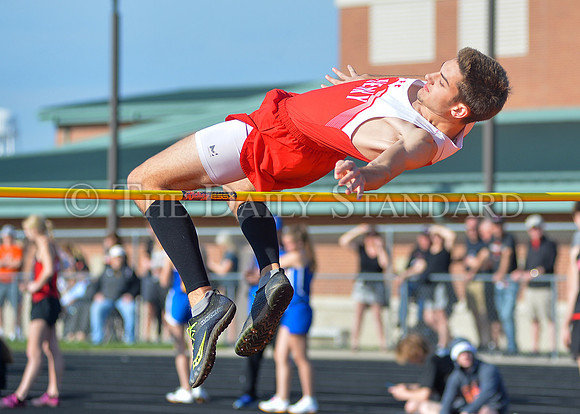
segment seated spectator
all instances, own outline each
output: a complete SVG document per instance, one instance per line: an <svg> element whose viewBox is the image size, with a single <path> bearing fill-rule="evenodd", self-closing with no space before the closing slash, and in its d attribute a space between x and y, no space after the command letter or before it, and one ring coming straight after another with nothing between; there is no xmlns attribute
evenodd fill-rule
<svg viewBox="0 0 580 414"><path fill-rule="evenodd" d="M460 341L451 348L451 358L456 365L447 382L441 402L440 414L452 414L456 413L467 414L475 413L482 414L503 414L508 412L509 398L500 373L497 367L477 359L475 348L467 341Z"/></svg>
<svg viewBox="0 0 580 414"><path fill-rule="evenodd" d="M146 251L140 255L141 262L140 266L141 268L138 275L141 280L141 296L144 306L144 321L143 340L146 342L161 341L163 336L163 317L165 300L168 289L164 288L160 285L160 274L166 260L166 256L165 252L152 232L151 237L147 244ZM152 332L152 327L156 327L156 332Z"/></svg>
<svg viewBox="0 0 580 414"><path fill-rule="evenodd" d="M124 330L124 342L130 344L135 343L135 297L139 294L140 282L135 273L126 263L126 255L122 246L116 245L108 250L110 265L106 267L102 275L90 287L90 296L92 300L90 315L92 341L95 345L102 343L107 319L113 309L117 309L123 318Z"/></svg>
<svg viewBox="0 0 580 414"><path fill-rule="evenodd" d="M396 358L398 363L403 364L409 363L424 366L417 383L406 384L402 383L391 386L387 389L398 401L405 401L405 413L439 413L440 404L437 403L443 394L448 377L455 368L449 354L440 355L435 353L431 353L426 338L416 333L412 333L403 337L398 343L396 349Z"/></svg>
<svg viewBox="0 0 580 414"><path fill-rule="evenodd" d="M85 341L88 334L90 321L89 316L89 311L91 302L87 295L87 289L90 284L88 269L77 273L69 274L66 280L66 285L61 291L61 304L63 308L64 317L63 322L63 336L66 341Z"/></svg>

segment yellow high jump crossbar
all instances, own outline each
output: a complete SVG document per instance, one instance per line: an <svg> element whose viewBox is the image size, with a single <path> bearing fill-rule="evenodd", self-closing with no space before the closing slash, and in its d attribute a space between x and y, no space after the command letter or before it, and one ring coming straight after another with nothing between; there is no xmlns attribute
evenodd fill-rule
<svg viewBox="0 0 580 414"><path fill-rule="evenodd" d="M483 202L487 203L564 201L580 201L580 192L550 192L528 193L505 192L471 193L364 193L359 201L356 194L350 194L326 192L229 192L217 191L213 192L197 191L148 191L117 189L96 189L89 187L76 186L68 188L0 187L0 198L38 198L61 199L129 200L141 200L174 199L184 201L226 201L235 200L303 202L343 202L347 201L358 202Z"/></svg>

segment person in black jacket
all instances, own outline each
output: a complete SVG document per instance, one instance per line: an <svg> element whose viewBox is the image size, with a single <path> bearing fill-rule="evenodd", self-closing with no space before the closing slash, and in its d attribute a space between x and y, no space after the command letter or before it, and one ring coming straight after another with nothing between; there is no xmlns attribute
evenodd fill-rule
<svg viewBox="0 0 580 414"><path fill-rule="evenodd" d="M110 266L106 267L103 273L89 288L89 295L93 298L90 311L91 321L91 337L93 344L100 344L103 340L106 321L113 308L117 309L123 318L124 330L124 342L130 344L135 343L135 312L136 308L135 297L139 294L140 282L135 273L126 263L126 255L122 246L116 245L109 249Z"/></svg>
<svg viewBox="0 0 580 414"><path fill-rule="evenodd" d="M440 414L504 414L508 412L509 398L499 369L494 365L483 362L476 357L476 350L467 340L457 342L452 348L450 355L456 366L447 381L441 403Z"/></svg>

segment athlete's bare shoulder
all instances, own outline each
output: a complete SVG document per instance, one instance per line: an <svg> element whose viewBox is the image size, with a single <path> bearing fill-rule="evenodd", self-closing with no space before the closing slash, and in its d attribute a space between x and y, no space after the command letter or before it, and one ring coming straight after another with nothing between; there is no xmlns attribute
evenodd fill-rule
<svg viewBox="0 0 580 414"><path fill-rule="evenodd" d="M388 117L384 118L376 118L365 122L357 129L353 135L353 145L364 155L370 160L374 159L392 146L400 145L406 148L412 145L414 146L422 143L435 145L433 138L429 132L423 129L418 127L412 123L395 117Z"/></svg>

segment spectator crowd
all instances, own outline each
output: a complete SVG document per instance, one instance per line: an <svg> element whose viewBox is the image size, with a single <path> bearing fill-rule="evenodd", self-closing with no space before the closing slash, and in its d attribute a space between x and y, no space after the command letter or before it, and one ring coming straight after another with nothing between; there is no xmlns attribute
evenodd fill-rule
<svg viewBox="0 0 580 414"><path fill-rule="evenodd" d="M516 304L523 304L531 329L529 348L533 354L541 353L540 337L549 337L549 352L556 352L553 282L558 249L556 243L546 232L543 217L535 213L525 219L526 238L519 241L506 229L502 217L466 217L462 235L442 224L427 225L418 234L403 269L394 269L393 249L374 226L367 224L355 226L337 238L337 247L351 250L357 257L358 273L353 281L352 299L354 308L352 322L351 349L358 352L364 311L371 310L377 346L385 352L397 341L396 357L403 363L426 365L426 371L416 384L392 384L388 389L394 398L405 402L407 412L453 412L453 402L465 389L464 381L471 381L483 371L483 378L494 380L496 399L484 406L502 413L507 403L507 394L495 369L479 360L478 353L492 352L513 355L520 352L517 336ZM173 342L180 356L186 348L180 334L189 310L187 302L179 319L166 308L180 288L175 270L166 272L168 259L151 232L144 249L131 261L122 240L114 233L105 237L102 245L103 268L97 275L89 273L89 265L78 245L54 242L62 325L61 338L67 341L89 341L96 345L115 339L133 345L137 340ZM300 274L301 297L296 299L296 315L288 317L275 342L277 395L259 404L262 411L317 409L313 377L306 352L306 341L316 308L310 305L310 284L314 276L315 250L304 226L291 228L284 232L278 219L282 259L291 274ZM27 253L30 243L19 239L17 228L6 224L0 232L0 338L6 332L11 340L23 339L22 304L26 281L23 277L33 270L32 258ZM244 261L239 248L226 231L217 235L215 246L220 252L205 261L218 289L245 289L251 303L254 281L251 277L255 269L253 257ZM243 395L234 403L235 409L257 404L257 374L262 354L248 361ZM175 360L181 387L166 396L172 402L202 402L209 398L205 390L189 391L186 385L185 360ZM449 325L453 312L463 305L473 319L472 341L462 340L461 351L455 338L464 335L460 328ZM289 370L288 359L292 355L299 369L303 396L295 405L289 402ZM398 297L397 332L390 332L384 316L392 302L391 293ZM567 345L579 343L565 325L563 338ZM7 302L15 315L9 323L2 313ZM570 295L570 327L574 321L573 291ZM144 326L140 338L137 334L137 321L141 318ZM572 258L571 271L579 272L577 258ZM232 342L235 332L224 335L225 341ZM580 236L575 235L572 246L580 245ZM444 385L448 378L453 382L449 388ZM143 315L138 315L140 302L143 306ZM239 277L232 286L230 277ZM409 317L412 304L414 318Z"/></svg>

